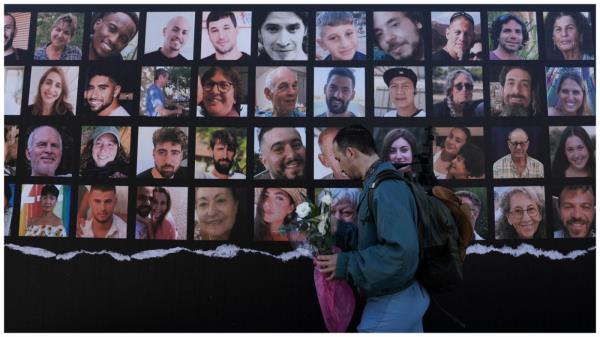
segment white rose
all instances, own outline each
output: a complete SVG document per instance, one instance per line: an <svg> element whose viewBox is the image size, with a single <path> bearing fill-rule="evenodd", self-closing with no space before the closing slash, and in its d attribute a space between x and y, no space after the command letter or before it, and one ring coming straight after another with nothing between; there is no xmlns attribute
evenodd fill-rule
<svg viewBox="0 0 600 337"><path fill-rule="evenodd" d="M321 221L318 225L318 230L321 235L325 235L326 233L326 221Z"/></svg>
<svg viewBox="0 0 600 337"><path fill-rule="evenodd" d="M328 206L331 205L332 201L330 194L325 194L321 199L321 203Z"/></svg>
<svg viewBox="0 0 600 337"><path fill-rule="evenodd" d="M311 210L310 206L307 202L303 202L296 207L296 214L297 214L299 218L304 218L309 215Z"/></svg>

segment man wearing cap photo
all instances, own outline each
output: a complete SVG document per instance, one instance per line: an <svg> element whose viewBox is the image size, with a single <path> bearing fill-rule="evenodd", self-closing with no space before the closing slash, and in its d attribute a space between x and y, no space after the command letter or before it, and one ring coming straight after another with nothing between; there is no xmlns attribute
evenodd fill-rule
<svg viewBox="0 0 600 337"><path fill-rule="evenodd" d="M426 112L422 109L418 109L415 104L416 87L417 81L417 76L414 71L408 68L392 68L385 71L383 75L384 82L385 82L389 89L389 97L390 103L396 108L385 113L383 117L426 117Z"/></svg>

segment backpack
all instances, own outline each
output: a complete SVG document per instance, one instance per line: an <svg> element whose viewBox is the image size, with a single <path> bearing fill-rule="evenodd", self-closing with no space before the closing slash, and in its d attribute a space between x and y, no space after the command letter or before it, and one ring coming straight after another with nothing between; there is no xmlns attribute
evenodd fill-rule
<svg viewBox="0 0 600 337"><path fill-rule="evenodd" d="M408 186L413 194L417 210L417 221L420 251L419 255L420 259L416 277L423 286L431 293L442 293L451 291L461 285L463 279L462 268L466 253L466 249L473 236L473 232L470 221L470 209L468 205L462 203L452 190L441 186L434 186L430 194L426 192L423 186L411 180L402 173L396 170L388 169L380 172L369 188L368 195L369 214L373 216L373 206L374 190L382 181L391 179L404 181Z"/></svg>

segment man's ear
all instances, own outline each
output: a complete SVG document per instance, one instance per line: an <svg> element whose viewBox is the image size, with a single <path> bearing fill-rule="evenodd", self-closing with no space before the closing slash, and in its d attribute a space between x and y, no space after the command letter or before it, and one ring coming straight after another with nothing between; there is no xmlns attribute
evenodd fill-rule
<svg viewBox="0 0 600 337"><path fill-rule="evenodd" d="M267 168L266 165L266 160L261 153L259 156L259 159L265 168L265 169Z"/></svg>
<svg viewBox="0 0 600 337"><path fill-rule="evenodd" d="M31 161L31 156L28 148L26 148L25 155L26 153L26 158Z"/></svg>
<svg viewBox="0 0 600 337"><path fill-rule="evenodd" d="M328 168L330 167L327 158L323 153L319 153L318 156L318 158L322 165Z"/></svg>
<svg viewBox="0 0 600 337"><path fill-rule="evenodd" d="M115 93L113 94L113 98L117 98L117 100L121 92L122 87L120 85L116 85L115 88Z"/></svg>
<svg viewBox="0 0 600 337"><path fill-rule="evenodd" d="M264 90L264 94L266 98L271 102L273 97L270 89L265 87Z"/></svg>
<svg viewBox="0 0 600 337"><path fill-rule="evenodd" d="M164 27L162 31L163 35L164 38L166 35L166 27Z"/></svg>
<svg viewBox="0 0 600 337"><path fill-rule="evenodd" d="M95 21L93 26L94 30L94 32L97 28L102 22L102 18L97 18L99 19L95 19L97 20Z"/></svg>
<svg viewBox="0 0 600 337"><path fill-rule="evenodd" d="M449 28L446 28L445 33L446 40L449 41L449 38L450 32Z"/></svg>
<svg viewBox="0 0 600 337"><path fill-rule="evenodd" d="M350 99L351 100L353 100L355 96L355 92L356 93L354 89L352 91L352 95Z"/></svg>
<svg viewBox="0 0 600 337"><path fill-rule="evenodd" d="M316 41L318 45L321 49L327 50L326 46L322 39L321 38L317 38Z"/></svg>

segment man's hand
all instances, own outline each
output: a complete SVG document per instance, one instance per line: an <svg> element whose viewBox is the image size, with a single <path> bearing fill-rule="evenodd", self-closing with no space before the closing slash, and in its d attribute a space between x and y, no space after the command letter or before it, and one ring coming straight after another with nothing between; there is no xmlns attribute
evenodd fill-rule
<svg viewBox="0 0 600 337"><path fill-rule="evenodd" d="M334 278L337 264L337 260L338 254L331 255L319 255L316 259L316 263L320 272L326 274L326 279L331 280Z"/></svg>

